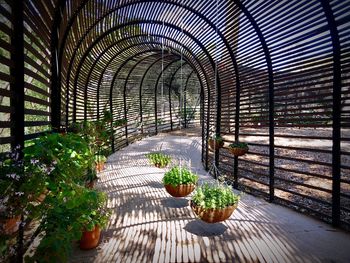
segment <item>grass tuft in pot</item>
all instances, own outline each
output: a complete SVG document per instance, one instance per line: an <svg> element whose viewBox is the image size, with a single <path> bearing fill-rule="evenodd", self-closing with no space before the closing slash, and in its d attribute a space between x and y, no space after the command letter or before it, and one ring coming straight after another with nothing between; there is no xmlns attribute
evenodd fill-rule
<svg viewBox="0 0 350 263"><path fill-rule="evenodd" d="M149 159L149 162L159 168L163 168L169 165L171 161L171 157L168 155L164 154L160 152L156 152L154 153L149 153L145 156Z"/></svg>

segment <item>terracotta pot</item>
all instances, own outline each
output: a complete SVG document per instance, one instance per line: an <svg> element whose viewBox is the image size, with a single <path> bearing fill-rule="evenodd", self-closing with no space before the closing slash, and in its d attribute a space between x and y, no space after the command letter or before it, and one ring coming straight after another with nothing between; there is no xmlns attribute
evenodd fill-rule
<svg viewBox="0 0 350 263"><path fill-rule="evenodd" d="M194 190L195 186L194 184L185 184L179 185L175 187L169 184L170 185L164 185L166 190L171 196L176 197L184 197L191 193Z"/></svg>
<svg viewBox="0 0 350 263"><path fill-rule="evenodd" d="M223 147L224 143L223 141L219 142L216 141L210 138L208 141L209 146L212 150L216 150Z"/></svg>
<svg viewBox="0 0 350 263"><path fill-rule="evenodd" d="M83 233L79 243L80 249L86 250L95 248L98 245L100 237L101 231L101 229L96 225L94 229L91 231L83 231Z"/></svg>
<svg viewBox="0 0 350 263"><path fill-rule="evenodd" d="M89 181L85 183L85 186L90 189L93 189L95 184L96 180L91 180L93 181Z"/></svg>
<svg viewBox="0 0 350 263"><path fill-rule="evenodd" d="M231 148L230 146L229 150L231 154L232 153L235 156L241 156L247 153L249 149L247 148Z"/></svg>
<svg viewBox="0 0 350 263"><path fill-rule="evenodd" d="M46 189L39 195L41 196L37 197L36 201L40 202L41 204L45 199L46 197L49 192L49 191L50 190Z"/></svg>
<svg viewBox="0 0 350 263"><path fill-rule="evenodd" d="M191 201L190 204L193 211L200 219L208 223L214 223L221 222L227 219L232 215L233 211L237 208L238 204L238 203L232 206L229 206L222 209L206 209L202 207L198 206L195 205L193 201Z"/></svg>
<svg viewBox="0 0 350 263"><path fill-rule="evenodd" d="M104 164L106 163L102 162L97 162L96 165L96 171L99 172L100 172L104 170Z"/></svg>
<svg viewBox="0 0 350 263"><path fill-rule="evenodd" d="M20 215L10 218L8 218L0 219L0 233L2 233L6 235L10 235L18 231L19 226L21 218L21 216Z"/></svg>

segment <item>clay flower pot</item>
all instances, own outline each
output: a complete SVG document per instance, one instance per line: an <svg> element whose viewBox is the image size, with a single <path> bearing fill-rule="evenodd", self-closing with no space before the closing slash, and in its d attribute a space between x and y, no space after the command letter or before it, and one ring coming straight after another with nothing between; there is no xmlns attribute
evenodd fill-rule
<svg viewBox="0 0 350 263"><path fill-rule="evenodd" d="M21 216L20 215L9 218L1 218L0 221L0 234L8 235L12 235L14 233L18 231L19 226L21 218Z"/></svg>
<svg viewBox="0 0 350 263"><path fill-rule="evenodd" d="M169 185L164 185L166 190L171 196L176 197L184 197L191 193L194 190L195 186L194 184L182 184L175 187L173 185L167 184Z"/></svg>
<svg viewBox="0 0 350 263"><path fill-rule="evenodd" d="M80 249L86 250L95 248L98 245L100 237L101 231L101 229L96 225L94 229L91 231L84 231L81 238L79 243Z"/></svg>
<svg viewBox="0 0 350 263"><path fill-rule="evenodd" d="M106 163L102 162L97 162L96 165L96 171L99 172L100 172L104 170L104 164Z"/></svg>
<svg viewBox="0 0 350 263"><path fill-rule="evenodd" d="M231 154L232 153L235 156L241 156L247 153L249 149L247 148L240 148L236 147L232 148L230 146L229 150Z"/></svg>
<svg viewBox="0 0 350 263"><path fill-rule="evenodd" d="M224 208L220 209L206 209L200 206L198 206L192 201L191 200L190 205L193 211L199 219L208 223L214 223L221 222L227 219L232 215L233 211L237 208L238 204L238 203L232 206L228 206Z"/></svg>
<svg viewBox="0 0 350 263"><path fill-rule="evenodd" d="M223 141L218 141L220 142L213 140L215 139L210 138L208 141L209 146L212 150L216 150L223 147L224 143Z"/></svg>

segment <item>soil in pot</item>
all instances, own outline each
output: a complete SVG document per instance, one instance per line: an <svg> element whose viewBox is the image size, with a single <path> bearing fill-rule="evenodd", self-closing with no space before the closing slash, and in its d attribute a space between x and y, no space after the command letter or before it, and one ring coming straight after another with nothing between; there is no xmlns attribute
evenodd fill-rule
<svg viewBox="0 0 350 263"><path fill-rule="evenodd" d="M80 249L86 250L95 248L98 245L100 237L101 231L100 227L96 225L94 229L91 231L84 231L81 238L79 243Z"/></svg>
<svg viewBox="0 0 350 263"><path fill-rule="evenodd" d="M195 188L195 185L193 184L184 184L173 187L175 186L169 184L168 185L164 185L166 190L171 196L176 197L184 197L191 193Z"/></svg>

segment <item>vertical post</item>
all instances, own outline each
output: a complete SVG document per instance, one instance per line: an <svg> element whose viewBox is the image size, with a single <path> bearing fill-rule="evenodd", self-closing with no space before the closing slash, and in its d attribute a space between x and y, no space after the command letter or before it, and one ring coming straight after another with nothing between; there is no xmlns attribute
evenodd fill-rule
<svg viewBox="0 0 350 263"><path fill-rule="evenodd" d="M269 200L271 203L274 199L274 177L275 167L274 163L275 157L274 147L275 149L274 140L274 79L272 62L269 48L262 32L252 15L240 0L233 0L239 9L243 12L246 17L250 22L256 33L261 43L264 53L268 72L268 76L269 86L268 85L269 96L268 101L269 99Z"/></svg>
<svg viewBox="0 0 350 263"><path fill-rule="evenodd" d="M170 81L169 88L169 107L170 119L170 123L171 131L173 131L173 125L172 114L172 110L171 95L171 84L172 84Z"/></svg>
<svg viewBox="0 0 350 263"><path fill-rule="evenodd" d="M110 111L113 117L113 107L112 102L113 104L113 98L112 100L114 82L117 75L116 73L113 78L112 83L110 89L109 104L110 102ZM113 128L113 118L112 116L111 126L112 136L111 141L111 145L112 151L114 154L115 150L115 142ZM99 113L99 103L97 109ZM98 97L99 95L99 90L98 92ZM98 113L98 117L99 119L99 115ZM98 99L99 101L99 98Z"/></svg>
<svg viewBox="0 0 350 263"><path fill-rule="evenodd" d="M187 104L186 106L187 98L187 88L188 84L193 72L195 71L192 70L188 76L186 82L184 92L184 114L185 124L185 128L187 128Z"/></svg>
<svg viewBox="0 0 350 263"><path fill-rule="evenodd" d="M333 143L332 148L332 179L333 177L332 186L332 224L336 227L340 225L340 212L341 208L340 203L340 196L341 190L340 186L341 176L341 149L340 145L341 141L341 89L342 85L341 76L341 50L338 31L337 26L329 1L325 0L321 1L329 27L331 37L333 52L333 81L332 114L332 139Z"/></svg>
<svg viewBox="0 0 350 263"><path fill-rule="evenodd" d="M124 119L127 120L127 107L126 102L127 104L126 97L126 86L128 78L127 77L125 84L123 93L124 109ZM125 125L125 131L126 145L129 145L128 138L128 125Z"/></svg>
<svg viewBox="0 0 350 263"><path fill-rule="evenodd" d="M9 86L12 94L10 101L11 106L14 110L11 114L11 122L14 124L11 128L11 136L15 137L11 147L14 148L18 145L22 150L24 147L24 136L25 132L24 130L25 126L24 121L24 27L23 22L24 0L12 1L12 13L13 33L11 37L11 43L13 47L13 51L11 54L11 59L14 63L14 65L10 70L10 75L14 78L14 82ZM24 232L23 225L21 222L19 228L17 243L17 262L23 262L23 236ZM23 214L20 221L23 222ZM23 156L19 157L23 159Z"/></svg>
<svg viewBox="0 0 350 263"><path fill-rule="evenodd" d="M154 95L155 97L154 104L155 124L155 133L157 136L158 132L158 121L157 110L158 112L157 103L157 99L158 87L158 83L161 75L159 75L159 76L156 83L155 87L155 91Z"/></svg>
<svg viewBox="0 0 350 263"><path fill-rule="evenodd" d="M51 124L53 131L59 131L61 122L61 100L60 79L59 67L58 54L58 48L57 50L58 42L58 33L59 27L61 20L61 8L65 1L60 0L56 8L55 13L54 19L52 27L51 38Z"/></svg>
<svg viewBox="0 0 350 263"><path fill-rule="evenodd" d="M217 90L216 95L217 95L215 99L216 101L216 124L216 134L220 135L221 133L221 85L219 77L219 73L217 69L215 78ZM219 149L216 149L215 152L215 166L218 167L219 163Z"/></svg>
<svg viewBox="0 0 350 263"><path fill-rule="evenodd" d="M10 85L11 92L12 94L10 103L14 110L11 114L11 121L13 125L11 129L11 134L14 138L14 142L12 144L12 149L19 145L23 150L24 144L24 37L23 14L24 4L23 0L19 0L12 2L12 12L13 34L11 37L11 42L14 50L11 54L11 59L14 63L14 67L11 68L10 73L14 80L13 84Z"/></svg>
<svg viewBox="0 0 350 263"><path fill-rule="evenodd" d="M239 130L240 124L239 126L240 118L240 85L239 80L240 79L236 78L236 98L235 117L235 141L238 142L239 140ZM234 158L234 188L238 189L238 158L236 155Z"/></svg>
<svg viewBox="0 0 350 263"><path fill-rule="evenodd" d="M200 123L202 130L202 145L201 149L202 149L201 157L201 161L204 162L204 149L203 145L204 145L204 113L204 91L203 93L204 88L201 83L200 100Z"/></svg>

